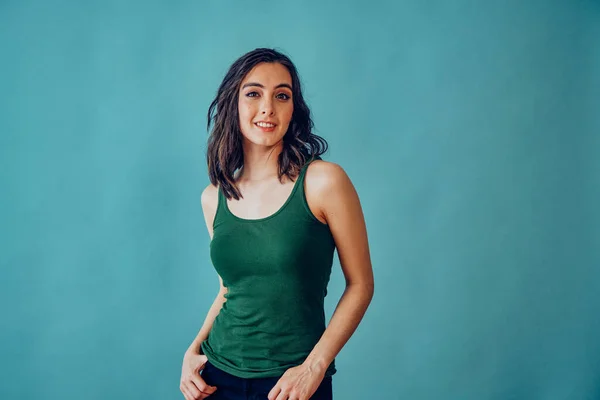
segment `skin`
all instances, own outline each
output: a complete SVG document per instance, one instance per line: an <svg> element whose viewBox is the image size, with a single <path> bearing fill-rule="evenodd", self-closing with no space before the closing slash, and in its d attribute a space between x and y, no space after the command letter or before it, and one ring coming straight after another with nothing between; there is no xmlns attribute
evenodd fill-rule
<svg viewBox="0 0 600 400"><path fill-rule="evenodd" d="M314 160L307 169L305 179L305 193L310 210L323 223L328 225L334 238L346 284L344 292L324 333L302 365L288 369L268 394L268 400L308 400L316 391L323 379L326 369L354 333L372 299L374 291L374 281L365 222L358 195L349 177L339 165L321 160ZM240 126L243 135L244 169L236 180L244 197L238 201L228 200L230 211L241 218L254 219L267 217L279 209L291 193L293 182L279 182L277 175L277 157L282 148L282 140L293 114L292 92L280 84L291 84L291 78L286 68L279 64L262 63L256 66L243 80L239 95ZM203 399L218 389L206 384L198 373L206 364L206 356L199 354L199 343L205 340L216 316L225 300L223 296L227 290L219 276L220 289L200 331L185 355L180 388L186 400ZM212 226L218 203L218 188L209 184L202 193L201 202L207 228L211 239L213 235ZM257 120L267 120L275 122L277 126L273 132L262 132L253 125ZM262 87L252 86L244 88L245 83L259 83ZM282 93L288 94L290 98L286 101Z"/></svg>

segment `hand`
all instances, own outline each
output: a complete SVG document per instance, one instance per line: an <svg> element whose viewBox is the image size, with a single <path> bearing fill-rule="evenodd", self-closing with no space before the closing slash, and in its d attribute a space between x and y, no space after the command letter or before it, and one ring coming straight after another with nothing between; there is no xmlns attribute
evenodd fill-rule
<svg viewBox="0 0 600 400"><path fill-rule="evenodd" d="M316 392L324 377L325 371L303 364L296 367L291 368L286 371L271 390L268 395L268 400L307 400Z"/></svg>
<svg viewBox="0 0 600 400"><path fill-rule="evenodd" d="M189 350L185 354L183 360L182 371L180 383L180 389L186 400L202 400L214 393L217 389L217 387L208 385L202 378L198 371L203 370L208 359L205 355Z"/></svg>

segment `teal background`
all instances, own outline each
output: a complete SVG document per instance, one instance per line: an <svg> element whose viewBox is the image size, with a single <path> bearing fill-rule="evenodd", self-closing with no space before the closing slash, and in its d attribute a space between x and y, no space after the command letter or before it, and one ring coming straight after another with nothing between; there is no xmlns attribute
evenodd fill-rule
<svg viewBox="0 0 600 400"><path fill-rule="evenodd" d="M323 158L340 164L352 179L361 198L368 227L376 285L375 296L361 325L336 359L335 399L599 399L600 391L600 3L596 1L371 1L367 2L297 1L20 1L0 0L0 281L0 399L182 399L179 384L182 354L198 332L219 285L208 255L208 238L200 205L200 193L208 183L205 161L207 108L228 66L241 54L256 47L275 47L288 53L299 68L319 134L328 140L332 149ZM344 283L337 257L326 305L329 318L342 293Z"/></svg>

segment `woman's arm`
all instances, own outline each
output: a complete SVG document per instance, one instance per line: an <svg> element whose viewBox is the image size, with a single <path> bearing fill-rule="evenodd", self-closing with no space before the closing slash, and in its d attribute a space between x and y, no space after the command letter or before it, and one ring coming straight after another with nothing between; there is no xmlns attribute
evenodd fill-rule
<svg viewBox="0 0 600 400"><path fill-rule="evenodd" d="M306 195L309 206L317 218L328 224L334 238L346 282L346 288L325 331L306 359L301 365L288 369L268 394L268 400L293 398L303 400L309 399L316 391L324 376L327 368L354 332L364 315L374 293L374 282L364 218L358 196L350 180L342 168L335 164L319 160L311 163L306 172Z"/></svg>
<svg viewBox="0 0 600 400"><path fill-rule="evenodd" d="M374 292L374 281L365 221L357 192L344 170L338 164L320 161L307 171L307 180L310 179L311 186L307 183L308 198L314 199L313 203L317 204L320 215L327 223L334 238L346 284L345 290L324 333L304 362L309 368L324 372L355 331L363 317L372 299Z"/></svg>
<svg viewBox="0 0 600 400"><path fill-rule="evenodd" d="M187 350L188 352L192 352L196 354L203 354L201 350L200 345L208 336L213 324L214 320L219 313L221 308L223 304L226 300L224 294L228 292L223 286L221 277L219 277L221 288L209 310L206 316L203 324L195 339L193 341Z"/></svg>
<svg viewBox="0 0 600 400"><path fill-rule="evenodd" d="M219 291L205 318L203 325L187 351L197 354L201 354L200 344L207 338L216 317L219 313L225 300L226 302L225 295L228 289L224 287L222 278L219 275ZM216 187L211 184L203 190L201 197L201 202L205 221L210 238L212 241L213 233L213 223L216 211L218 200L218 192Z"/></svg>

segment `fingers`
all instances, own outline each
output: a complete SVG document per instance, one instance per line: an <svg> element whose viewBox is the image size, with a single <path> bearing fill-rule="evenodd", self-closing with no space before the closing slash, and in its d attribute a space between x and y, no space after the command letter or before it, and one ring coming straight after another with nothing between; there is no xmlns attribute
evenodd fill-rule
<svg viewBox="0 0 600 400"><path fill-rule="evenodd" d="M203 399L208 396L208 394L204 394L196 388L193 384L189 383L183 383L180 388L186 399L187 400L196 400Z"/></svg>
<svg viewBox="0 0 600 400"><path fill-rule="evenodd" d="M184 396L186 400L200 400L204 399L214 393L217 389L217 387L208 385L202 378L195 379L193 376L190 380L183 380L180 385L180 389Z"/></svg>
<svg viewBox="0 0 600 400"><path fill-rule="evenodd" d="M188 400L195 400L195 398L190 393L188 389L187 390L187 386L182 383L180 386L180 389L183 394L185 399Z"/></svg>
<svg viewBox="0 0 600 400"><path fill-rule="evenodd" d="M287 392L282 390L282 391L278 393L280 394L274 399L279 400L288 400L288 396L289 397Z"/></svg>
<svg viewBox="0 0 600 400"><path fill-rule="evenodd" d="M180 383L180 389L186 400L202 400L208 397L217 390L217 387L208 385L200 375L199 371L204 369L208 358L204 355L186 353L183 360L182 373Z"/></svg>
<svg viewBox="0 0 600 400"><path fill-rule="evenodd" d="M195 387L208 396L209 395L213 394L217 389L217 388L218 387L209 385L202 379L201 375L196 375L192 377L192 382Z"/></svg>
<svg viewBox="0 0 600 400"><path fill-rule="evenodd" d="M276 400L281 391L281 388L277 385L272 388L267 397L268 397L268 400Z"/></svg>

